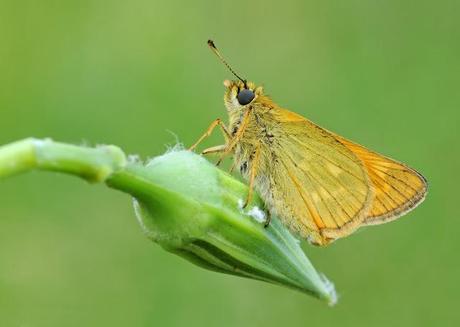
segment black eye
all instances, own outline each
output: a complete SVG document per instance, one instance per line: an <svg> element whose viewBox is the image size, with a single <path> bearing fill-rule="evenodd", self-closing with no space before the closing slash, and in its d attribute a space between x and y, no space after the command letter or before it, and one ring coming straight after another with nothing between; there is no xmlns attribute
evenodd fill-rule
<svg viewBox="0 0 460 327"><path fill-rule="evenodd" d="M238 93L237 98L240 105L246 105L248 104L254 99L255 95L251 90L247 89L243 89Z"/></svg>

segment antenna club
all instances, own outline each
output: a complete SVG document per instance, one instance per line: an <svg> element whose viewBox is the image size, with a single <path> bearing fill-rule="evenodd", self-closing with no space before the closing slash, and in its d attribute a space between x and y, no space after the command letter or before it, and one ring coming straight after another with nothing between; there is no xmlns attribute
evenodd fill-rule
<svg viewBox="0 0 460 327"><path fill-rule="evenodd" d="M208 46L212 48L216 49L216 47L213 41L209 39L207 42Z"/></svg>

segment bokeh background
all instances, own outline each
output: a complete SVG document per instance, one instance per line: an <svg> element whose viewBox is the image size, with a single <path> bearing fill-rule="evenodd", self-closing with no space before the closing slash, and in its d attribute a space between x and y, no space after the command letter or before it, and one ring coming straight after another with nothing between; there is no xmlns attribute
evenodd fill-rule
<svg viewBox="0 0 460 327"><path fill-rule="evenodd" d="M281 287L205 271L167 253L144 237L136 221L129 197L97 185L90 185L69 176L34 172L0 182L0 326L439 326L458 326L460 322L458 279L460 275L460 216L458 201L460 78L460 2L456 0L428 1L209 1L178 1L0 0L0 145L29 136L44 137L80 144L112 143L144 158L160 154L178 138L187 145L195 141L213 119L225 116L222 80L232 77L208 50L206 40L212 37L238 72L266 88L276 102L307 117L321 125L391 157L404 161L422 172L431 183L427 202L397 222L363 230L324 249L304 246L315 266L335 282L341 299L334 309L305 295ZM207 144L213 145L222 140L216 133Z"/></svg>

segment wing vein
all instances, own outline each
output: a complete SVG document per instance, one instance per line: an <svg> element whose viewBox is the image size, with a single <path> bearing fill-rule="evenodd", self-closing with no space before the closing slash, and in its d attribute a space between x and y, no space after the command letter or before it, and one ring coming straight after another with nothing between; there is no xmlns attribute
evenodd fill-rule
<svg viewBox="0 0 460 327"><path fill-rule="evenodd" d="M324 189L330 194L328 190L322 186L322 184L312 176L309 172L305 170L301 170L310 180L311 182L314 181L318 186L323 188ZM341 225L337 222L329 208L320 193L318 191L318 195L329 213L330 216L336 225L340 227ZM295 162L292 157L288 154L288 157L292 163L296 166ZM348 213L344 211L344 212L347 216L351 218L348 214ZM336 201L339 205L342 209L341 204ZM319 211L316 205L315 206L315 208L317 209L318 213ZM331 197L335 198L331 194ZM310 184L314 185L313 184L313 183Z"/></svg>
<svg viewBox="0 0 460 327"><path fill-rule="evenodd" d="M312 218L313 218L313 222L314 222L318 229L321 229L320 225L322 225L322 221L318 221L319 219L318 215L314 212L304 195L299 182L297 180L290 172L286 164L282 159L281 161L287 173L291 180L294 184L297 190ZM316 206L312 205L314 206L317 213L318 213Z"/></svg>
<svg viewBox="0 0 460 327"><path fill-rule="evenodd" d="M294 139L295 139L296 142L301 145L304 146L310 151L316 155L330 163L339 168L345 172L352 176L361 182L362 182L361 178L358 176L357 176L352 172L346 169L340 165L335 162L324 156L320 153L314 150L310 147L305 144L301 143L296 137L292 136L290 137ZM344 155L347 159L352 160L349 157ZM339 153L343 155L343 153L339 152Z"/></svg>
<svg viewBox="0 0 460 327"><path fill-rule="evenodd" d="M383 180L384 185L388 185L397 192L400 196L406 200L406 202L411 200L411 198L409 198L405 195L398 189L391 184L387 183L382 177L377 174L372 174L381 180L382 182ZM408 185L405 183L404 183L404 184Z"/></svg>
<svg viewBox="0 0 460 327"><path fill-rule="evenodd" d="M386 204L382 201L383 200L377 197L375 200L376 201L377 201L384 207L387 212L390 212L395 209L389 209Z"/></svg>
<svg viewBox="0 0 460 327"><path fill-rule="evenodd" d="M349 214L345 208L341 203L327 188L323 187L323 188L335 201L343 212L351 219L353 216ZM335 178L334 177L331 172L330 173L327 169L326 172L332 179L336 181L353 197L358 203L361 202L356 196L356 195L351 192L348 188L344 187L340 180ZM316 168L312 168L316 171L318 170ZM317 181L316 179L315 177L315 181Z"/></svg>
<svg viewBox="0 0 460 327"><path fill-rule="evenodd" d="M387 171L385 171L378 169L375 168L374 170L381 172L385 174L398 181L407 186L415 192L416 194L420 192L405 181L397 177L392 174L391 174ZM374 174L377 175L378 177L378 174ZM379 177L381 178L380 175Z"/></svg>

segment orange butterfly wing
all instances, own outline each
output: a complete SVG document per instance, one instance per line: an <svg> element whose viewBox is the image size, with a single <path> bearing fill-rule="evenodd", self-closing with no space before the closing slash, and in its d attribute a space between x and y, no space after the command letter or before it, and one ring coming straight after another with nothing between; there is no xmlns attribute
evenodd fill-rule
<svg viewBox="0 0 460 327"><path fill-rule="evenodd" d="M401 163L371 151L359 145L345 139L337 135L334 135L338 140L352 151L357 157L361 159L368 173L370 179L374 187L374 198L363 224L368 225L380 224L394 220L413 209L424 200L427 192L427 181L421 174Z"/></svg>
<svg viewBox="0 0 460 327"><path fill-rule="evenodd" d="M264 121L271 120L275 122L272 132L275 136L275 141L267 147L262 147L261 163L258 168L259 180L256 186L264 199L288 227L297 234L316 245L326 245L334 240L348 235L362 225L370 208L373 197L373 187L364 164L349 148L337 140L335 135L295 113L276 107L268 112L269 117L262 117Z"/></svg>
<svg viewBox="0 0 460 327"><path fill-rule="evenodd" d="M278 139L283 148L278 151L284 153L282 163L277 168L274 191L274 199L283 199L282 206L278 205L277 211L284 219L286 224L294 231L299 231L302 236L308 234L314 243L323 245L350 234L360 226L378 224L394 220L414 208L424 200L427 190L427 184L425 178L414 170L401 163L369 150L338 135L318 126L299 115L280 108L269 111L284 131L290 131ZM295 215L284 212L288 207ZM368 184L368 192L364 184ZM302 232L305 227L308 231Z"/></svg>

